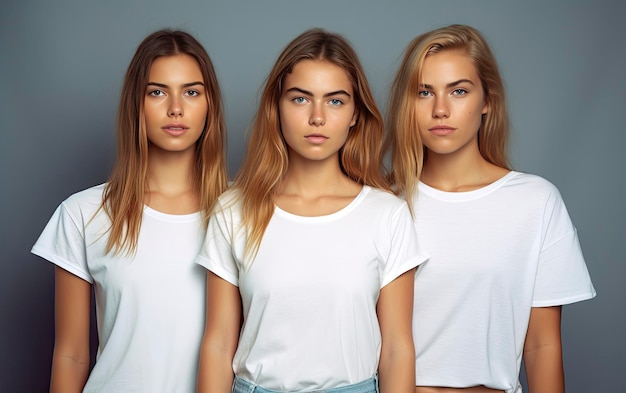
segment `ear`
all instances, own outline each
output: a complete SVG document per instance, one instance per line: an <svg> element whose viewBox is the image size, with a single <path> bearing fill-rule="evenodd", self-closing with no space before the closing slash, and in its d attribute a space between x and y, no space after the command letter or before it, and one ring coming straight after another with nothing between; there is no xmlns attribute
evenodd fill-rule
<svg viewBox="0 0 626 393"><path fill-rule="evenodd" d="M486 100L485 98L484 103L482 110L482 114L487 114L489 111L489 103L487 99Z"/></svg>
<svg viewBox="0 0 626 393"><path fill-rule="evenodd" d="M355 125L358 119L358 111L355 110L354 114L349 126L352 127Z"/></svg>

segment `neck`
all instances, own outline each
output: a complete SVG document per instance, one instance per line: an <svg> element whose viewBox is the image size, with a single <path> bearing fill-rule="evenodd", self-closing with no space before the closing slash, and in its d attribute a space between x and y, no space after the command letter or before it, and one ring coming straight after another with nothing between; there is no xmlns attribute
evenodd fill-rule
<svg viewBox="0 0 626 393"><path fill-rule="evenodd" d="M483 158L477 149L455 154L438 154L428 151L426 160L422 172L421 181L430 186L445 191L454 192L471 191L485 186L492 183L508 173L508 169L502 168L490 163Z"/></svg>
<svg viewBox="0 0 626 393"><path fill-rule="evenodd" d="M315 196L345 194L352 194L355 189L360 189L360 186L343 173L339 165L338 156L334 159L330 159L321 161L290 159L288 171L282 181L279 190L279 194L289 194L307 196Z"/></svg>
<svg viewBox="0 0 626 393"><path fill-rule="evenodd" d="M191 149L185 152L169 152L157 149L151 149L148 155L148 162L147 181L149 192L157 192L163 194L177 194L190 191L195 188L192 174L195 157L195 151Z"/></svg>

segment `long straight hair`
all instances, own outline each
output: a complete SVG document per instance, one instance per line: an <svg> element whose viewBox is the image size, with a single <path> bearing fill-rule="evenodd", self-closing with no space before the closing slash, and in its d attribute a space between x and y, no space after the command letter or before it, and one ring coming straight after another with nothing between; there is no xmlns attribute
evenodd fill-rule
<svg viewBox="0 0 626 393"><path fill-rule="evenodd" d="M264 233L274 211L274 196L289 166L287 145L282 135L278 105L282 92L283 81L297 63L304 60L325 60L345 70L351 80L355 98L356 123L350 130L346 142L339 152L340 166L343 173L358 183L388 190L391 190L384 173L382 163L382 143L384 136L384 125L358 57L348 41L339 35L316 28L305 31L287 45L280 55L266 80L252 128L246 155L232 187L237 191L242 204L242 216L247 239L246 246L246 256L250 257L255 255Z"/></svg>
<svg viewBox="0 0 626 393"><path fill-rule="evenodd" d="M202 73L207 92L208 108L204 129L196 145L195 161L192 175L196 188L199 193L204 226L208 221L208 217L219 195L226 189L227 177L224 148L226 136L220 90L215 72L209 56L201 44L189 34L183 31L164 29L155 32L146 37L139 45L126 73L122 89L117 121L117 157L109 180L105 187L103 199L101 206L110 218L111 224L106 251L133 253L136 249L141 224L147 186L146 181L148 162L148 142L145 123L144 102L151 65L156 58L184 54L188 55L195 59Z"/></svg>
<svg viewBox="0 0 626 393"><path fill-rule="evenodd" d="M478 143L481 156L490 163L509 169L509 164L507 146L509 134L509 120L503 83L496 60L485 38L474 28L464 25L451 25L425 33L414 38L408 46L392 86L388 112L388 132L385 144L385 151L391 151L391 167L390 180L395 186L397 194L404 194L411 210L413 198L426 156L426 151L420 138L415 107L415 101L419 92L424 61L430 55L448 50L462 50L470 57L476 68L490 110L483 116L478 135Z"/></svg>

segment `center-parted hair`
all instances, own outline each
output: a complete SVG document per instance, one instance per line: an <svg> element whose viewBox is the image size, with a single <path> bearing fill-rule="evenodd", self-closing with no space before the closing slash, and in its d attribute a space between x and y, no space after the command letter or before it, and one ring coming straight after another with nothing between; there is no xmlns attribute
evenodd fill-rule
<svg viewBox="0 0 626 393"><path fill-rule="evenodd" d="M127 70L122 88L117 123L117 155L111 175L105 188L102 206L112 222L106 252L135 252L143 213L145 196L147 189L146 178L148 163L148 141L144 113L144 103L149 74L153 62L156 58L185 54L195 59L203 76L208 103L207 117L203 132L196 144L196 153L192 176L200 196L201 208L205 224L218 196L227 188L227 173L225 159L225 143L226 139L225 124L219 86L214 68L207 52L195 38L183 31L164 29L152 33L141 42Z"/></svg>
<svg viewBox="0 0 626 393"><path fill-rule="evenodd" d="M347 176L358 183L389 190L390 188L382 166L382 143L384 136L383 120L375 102L358 57L348 41L340 35L316 28L304 32L288 44L279 56L266 80L252 128L245 157L233 185L237 191L242 203L243 221L247 237L246 254L251 257L256 251L274 211L274 196L289 166L287 145L282 135L279 114L279 103L282 93L282 85L285 78L298 62L305 60L323 60L338 66L346 71L352 84L357 118L356 124L350 129L347 140L339 152L340 168Z"/></svg>
<svg viewBox="0 0 626 393"><path fill-rule="evenodd" d="M504 168L509 168L507 146L509 131L509 123L503 83L495 58L485 38L474 28L464 25L451 25L425 33L414 38L408 46L392 86L388 112L388 132L384 150L391 152L391 166L390 181L394 184L397 194L404 194L412 210L412 201L426 156L426 152L421 140L418 127L415 103L420 89L422 71L425 59L430 55L448 50L460 50L465 52L471 59L477 71L489 108L488 112L484 114L478 135L479 153L489 162Z"/></svg>

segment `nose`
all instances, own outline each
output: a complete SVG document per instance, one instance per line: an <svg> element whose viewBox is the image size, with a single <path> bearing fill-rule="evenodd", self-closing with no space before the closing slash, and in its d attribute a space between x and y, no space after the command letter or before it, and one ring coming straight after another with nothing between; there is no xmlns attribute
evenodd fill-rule
<svg viewBox="0 0 626 393"><path fill-rule="evenodd" d="M172 96L170 100L168 111L168 115L171 117L179 117L183 115L183 108L181 100L175 96Z"/></svg>
<svg viewBox="0 0 626 393"><path fill-rule="evenodd" d="M436 98L435 101L433 109L433 117L436 118L445 118L449 117L449 107L446 99L444 98Z"/></svg>
<svg viewBox="0 0 626 393"><path fill-rule="evenodd" d="M323 126L325 123L325 117L323 111L320 104L314 104L313 107L311 115L309 120L309 124L315 126Z"/></svg>

